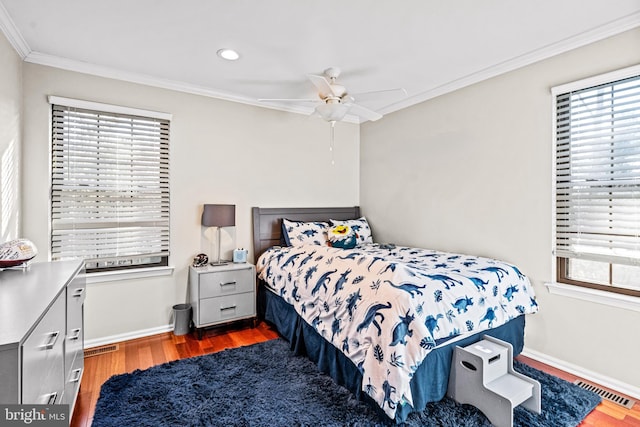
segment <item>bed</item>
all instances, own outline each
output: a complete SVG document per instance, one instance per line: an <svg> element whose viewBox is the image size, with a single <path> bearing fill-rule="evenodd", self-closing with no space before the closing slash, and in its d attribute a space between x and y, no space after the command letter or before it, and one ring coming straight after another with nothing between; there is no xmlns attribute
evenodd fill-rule
<svg viewBox="0 0 640 427"><path fill-rule="evenodd" d="M259 316L275 326L296 353L307 356L338 383L346 387L358 398L369 402L388 421L402 423L412 411L422 411L427 403L441 400L446 393L453 349L477 341L487 334L511 343L517 356L523 349L525 315L537 312L538 308L530 281L514 266L497 260L373 242L368 224L360 215L359 207L334 208L253 208L254 252L259 279L258 300Z"/></svg>

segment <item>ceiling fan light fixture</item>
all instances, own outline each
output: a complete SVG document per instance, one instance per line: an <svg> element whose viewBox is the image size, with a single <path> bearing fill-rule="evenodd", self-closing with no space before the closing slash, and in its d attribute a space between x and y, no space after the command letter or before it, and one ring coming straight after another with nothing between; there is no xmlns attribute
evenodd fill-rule
<svg viewBox="0 0 640 427"><path fill-rule="evenodd" d="M226 48L222 48L217 51L217 55L221 58L229 61L233 61L238 60L240 56L238 52L232 49Z"/></svg>
<svg viewBox="0 0 640 427"><path fill-rule="evenodd" d="M322 104L317 106L315 111L325 120L331 122L336 121L340 121L344 118L348 111L350 107L346 105L338 103L333 104Z"/></svg>
<svg viewBox="0 0 640 427"><path fill-rule="evenodd" d="M356 102L361 97L370 99L372 94L392 93L401 92L403 96L407 96L406 90L402 88L381 90L365 92L359 94L351 95L347 92L346 88L335 82L341 71L337 68L333 67L325 70L323 75L306 74L308 78L315 87L319 98L320 105L317 105L313 113L330 122L342 121L348 112L351 116L358 116L361 120L375 121L381 119L383 115ZM260 102L278 102L299 103L318 102L317 100L307 99L274 98L272 99L259 99Z"/></svg>

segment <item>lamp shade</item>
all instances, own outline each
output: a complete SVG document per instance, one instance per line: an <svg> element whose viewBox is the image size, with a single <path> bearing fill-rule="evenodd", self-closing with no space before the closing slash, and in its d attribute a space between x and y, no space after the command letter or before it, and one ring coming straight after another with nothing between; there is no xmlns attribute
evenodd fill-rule
<svg viewBox="0 0 640 427"><path fill-rule="evenodd" d="M212 227L212 226L219 227L235 226L235 205L211 204L205 204L203 210L201 223L203 226Z"/></svg>

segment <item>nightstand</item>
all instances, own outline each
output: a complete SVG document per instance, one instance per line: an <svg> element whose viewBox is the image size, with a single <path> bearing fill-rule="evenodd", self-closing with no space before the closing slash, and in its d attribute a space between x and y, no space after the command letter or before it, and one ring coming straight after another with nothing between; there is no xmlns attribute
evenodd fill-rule
<svg viewBox="0 0 640 427"><path fill-rule="evenodd" d="M193 322L196 329L198 339L202 339L202 332L203 328L256 317L256 279L255 266L249 263L239 263L216 266L190 267L189 274L189 292L193 313Z"/></svg>

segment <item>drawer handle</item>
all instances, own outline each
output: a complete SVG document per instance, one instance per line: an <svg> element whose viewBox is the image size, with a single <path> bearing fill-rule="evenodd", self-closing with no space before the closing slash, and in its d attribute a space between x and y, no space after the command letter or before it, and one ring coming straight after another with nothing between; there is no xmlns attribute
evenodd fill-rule
<svg viewBox="0 0 640 427"><path fill-rule="evenodd" d="M39 348L43 350L48 350L53 348L61 332L57 331L49 334L49 338L47 343L40 346Z"/></svg>
<svg viewBox="0 0 640 427"><path fill-rule="evenodd" d="M71 331L73 335L69 336L68 339L71 340L78 340L80 336L81 328L77 328L72 330Z"/></svg>
<svg viewBox="0 0 640 427"><path fill-rule="evenodd" d="M221 311L230 310L234 310L236 307L236 305L231 305L233 306L221 307L220 309Z"/></svg>
<svg viewBox="0 0 640 427"><path fill-rule="evenodd" d="M46 398L44 399L45 405L50 405L55 404L57 398L58 392L54 392L43 396Z"/></svg>
<svg viewBox="0 0 640 427"><path fill-rule="evenodd" d="M78 298L82 296L84 292L85 289L83 288L78 288L74 290L73 298Z"/></svg>
<svg viewBox="0 0 640 427"><path fill-rule="evenodd" d="M72 373L74 376L73 378L68 381L72 383L76 382L79 382L81 377L82 372L82 368L79 368L74 370L73 369Z"/></svg>
<svg viewBox="0 0 640 427"><path fill-rule="evenodd" d="M223 286L236 285L237 282L235 281L231 281L229 282L220 282L220 286Z"/></svg>

